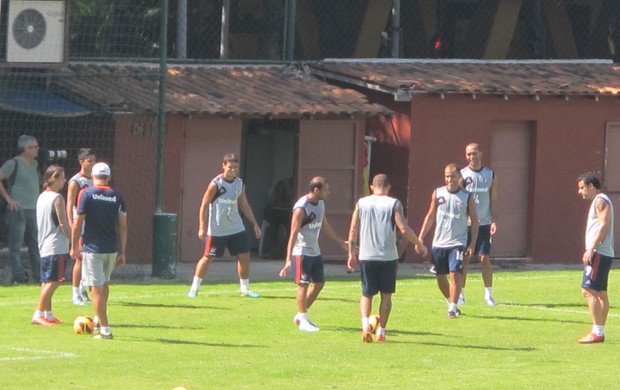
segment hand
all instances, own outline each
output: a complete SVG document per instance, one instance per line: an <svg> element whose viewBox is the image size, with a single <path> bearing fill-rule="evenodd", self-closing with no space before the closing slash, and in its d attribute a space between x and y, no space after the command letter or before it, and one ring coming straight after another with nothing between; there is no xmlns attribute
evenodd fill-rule
<svg viewBox="0 0 620 390"><path fill-rule="evenodd" d="M582 263L586 266L592 265L591 261L594 254L594 250L592 249L587 249L584 253L582 257Z"/></svg>
<svg viewBox="0 0 620 390"><path fill-rule="evenodd" d="M206 237L204 228L199 228L198 233L198 235L199 239L204 240L205 238Z"/></svg>
<svg viewBox="0 0 620 390"><path fill-rule="evenodd" d="M472 256L475 252L475 250L473 246L469 246L465 251L465 256Z"/></svg>
<svg viewBox="0 0 620 390"><path fill-rule="evenodd" d="M347 264L347 267L349 271L354 271L357 266L359 262L357 258L355 253L349 253Z"/></svg>
<svg viewBox="0 0 620 390"><path fill-rule="evenodd" d="M261 237L262 232L258 224L253 224L255 235L257 239Z"/></svg>
<svg viewBox="0 0 620 390"><path fill-rule="evenodd" d="M419 244L421 245L415 245L415 251L422 256L425 257L428 253L427 247L422 243Z"/></svg>
<svg viewBox="0 0 620 390"><path fill-rule="evenodd" d="M495 222L492 222L490 226L490 234L491 236L495 234L497 230L497 227Z"/></svg>
<svg viewBox="0 0 620 390"><path fill-rule="evenodd" d="M11 197L9 197L9 198L7 201L8 208L12 211L18 211L21 207L20 203L15 200Z"/></svg>
<svg viewBox="0 0 620 390"><path fill-rule="evenodd" d="M116 265L120 267L121 266L125 265L125 255L123 254L117 254L116 263Z"/></svg>
<svg viewBox="0 0 620 390"><path fill-rule="evenodd" d="M285 263L284 267L280 270L279 275L279 276L283 278L286 277L288 271L291 267L291 261L289 260L288 259Z"/></svg>

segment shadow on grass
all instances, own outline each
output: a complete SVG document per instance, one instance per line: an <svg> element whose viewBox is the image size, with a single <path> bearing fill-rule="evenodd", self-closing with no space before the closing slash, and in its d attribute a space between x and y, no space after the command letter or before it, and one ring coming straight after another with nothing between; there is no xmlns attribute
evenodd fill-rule
<svg viewBox="0 0 620 390"><path fill-rule="evenodd" d="M493 345L460 345L443 343L427 342L415 342L415 344L443 347L466 349L488 350L505 351L526 352L530 352L539 350L538 348L530 347L500 347Z"/></svg>
<svg viewBox="0 0 620 390"><path fill-rule="evenodd" d="M529 307L536 307L557 308L575 308L579 309L588 310L587 305L584 300L584 303L504 303L505 306ZM620 306L614 306L610 305L610 310L618 309Z"/></svg>
<svg viewBox="0 0 620 390"><path fill-rule="evenodd" d="M139 307L163 308L180 309L193 309L195 308L202 309L227 310L231 310L228 308L218 307L203 305L195 305L173 304L158 304L142 303L127 301L122 301L120 302L115 302L115 306L117 304L122 306Z"/></svg>
<svg viewBox="0 0 620 390"><path fill-rule="evenodd" d="M167 329L171 330L174 329L181 330L185 329L192 330L202 330L207 329L207 326L201 327L174 326L170 326L159 324L150 325L142 324L120 324L114 323L112 328L135 329Z"/></svg>
<svg viewBox="0 0 620 390"><path fill-rule="evenodd" d="M561 320L546 318L538 318L518 317L512 316L490 315L482 315L468 314L467 317L474 318L484 319L488 319L518 321L544 322L555 322L570 323L581 324L588 323L588 321L568 320Z"/></svg>
<svg viewBox="0 0 620 390"><path fill-rule="evenodd" d="M216 343L183 340L169 339L158 338L156 339L129 337L125 339L129 341L147 342L154 343L170 344L179 345L196 345L200 346L221 347L244 348L265 348L268 347L264 345L246 344L238 344Z"/></svg>

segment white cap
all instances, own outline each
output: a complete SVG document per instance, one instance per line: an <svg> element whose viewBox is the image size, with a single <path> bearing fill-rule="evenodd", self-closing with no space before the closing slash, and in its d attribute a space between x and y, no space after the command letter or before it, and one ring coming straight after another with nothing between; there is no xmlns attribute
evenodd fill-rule
<svg viewBox="0 0 620 390"><path fill-rule="evenodd" d="M92 175L95 176L103 175L104 176L110 176L110 169L109 167L106 163L100 162L94 165L92 169Z"/></svg>

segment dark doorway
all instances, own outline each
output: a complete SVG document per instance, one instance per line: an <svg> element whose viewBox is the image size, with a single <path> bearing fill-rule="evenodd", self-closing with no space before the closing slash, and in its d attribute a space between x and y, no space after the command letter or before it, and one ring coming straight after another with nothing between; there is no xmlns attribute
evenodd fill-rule
<svg viewBox="0 0 620 390"><path fill-rule="evenodd" d="M267 258L283 259L285 255L286 245L290 223L291 208L297 197L295 190L297 181L296 172L298 133L299 124L297 120L248 120L245 124L243 136L243 178L246 185L246 191L250 204L258 222L262 225L263 233L261 240L254 240L253 249L257 250L262 257Z"/></svg>

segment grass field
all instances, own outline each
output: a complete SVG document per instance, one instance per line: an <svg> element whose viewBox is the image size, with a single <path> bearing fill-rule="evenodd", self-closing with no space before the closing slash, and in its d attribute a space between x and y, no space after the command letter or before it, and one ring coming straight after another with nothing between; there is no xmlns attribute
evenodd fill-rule
<svg viewBox="0 0 620 390"><path fill-rule="evenodd" d="M386 343L363 344L360 338L358 304L360 289L357 274L329 281L309 315L322 329L317 334L301 333L293 324L295 287L291 282L253 283L253 289L263 295L260 299L239 298L236 284L206 284L197 299L188 299L186 284L140 285L112 285L109 312L115 340L97 340L73 333L71 321L79 314L91 314L89 309L70 304L70 286L64 285L56 292L54 312L68 324L51 327L29 325L38 294L38 286L0 287L0 389L49 388L72 389L170 389L181 386L191 389L278 389L301 388L359 389L468 388L615 388L617 381L615 369L620 363L620 341L618 280L612 270L610 290L611 308L604 345L579 345L576 340L590 331L591 321L579 289L580 271L498 272L495 279L495 297L500 306L492 308L484 305L480 275L472 274L468 280L467 301L462 307L464 315L455 320L446 320L446 307L430 274L399 280Z"/></svg>

